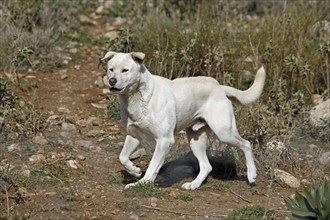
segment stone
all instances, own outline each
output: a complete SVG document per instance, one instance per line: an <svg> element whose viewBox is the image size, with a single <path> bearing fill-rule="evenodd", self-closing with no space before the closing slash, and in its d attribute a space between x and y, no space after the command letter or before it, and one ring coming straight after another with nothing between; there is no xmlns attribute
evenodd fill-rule
<svg viewBox="0 0 330 220"><path fill-rule="evenodd" d="M41 135L36 135L38 136L34 136L32 139L32 142L39 145L46 145L48 144L48 140L44 137Z"/></svg>
<svg viewBox="0 0 330 220"><path fill-rule="evenodd" d="M22 176L26 177L30 177L31 175L31 171L27 169L26 169L22 171L21 174Z"/></svg>
<svg viewBox="0 0 330 220"><path fill-rule="evenodd" d="M311 109L309 119L311 127L311 131L316 137L320 139L329 140L330 138L330 134L329 136L330 130L330 99L327 100L317 105Z"/></svg>
<svg viewBox="0 0 330 220"><path fill-rule="evenodd" d="M81 140L77 140L76 142L75 140L75 144L79 147L82 147L90 149L93 145L91 141Z"/></svg>
<svg viewBox="0 0 330 220"><path fill-rule="evenodd" d="M103 36L108 39L111 40L113 40L117 38L118 36L118 32L116 31L111 31L104 33Z"/></svg>
<svg viewBox="0 0 330 220"><path fill-rule="evenodd" d="M274 169L274 173L276 181L278 181L278 182L286 185L292 188L299 188L300 186L300 181L295 177L289 173L279 169Z"/></svg>
<svg viewBox="0 0 330 220"><path fill-rule="evenodd" d="M312 104L315 106L323 102L324 101L322 95L317 94L313 94L311 97Z"/></svg>
<svg viewBox="0 0 330 220"><path fill-rule="evenodd" d="M330 151L326 151L328 152L323 153L320 157L318 161L319 161L319 163L325 166L330 166Z"/></svg>
<svg viewBox="0 0 330 220"><path fill-rule="evenodd" d="M271 152L278 153L276 154L281 154L285 151L287 151L287 148L283 142L279 141L278 141L274 140L276 141L271 141L266 144L266 148Z"/></svg>
<svg viewBox="0 0 330 220"><path fill-rule="evenodd" d="M78 164L76 160L69 160L68 159L67 164L70 168L77 169L78 168Z"/></svg>
<svg viewBox="0 0 330 220"><path fill-rule="evenodd" d="M59 111L57 112L64 113L65 113L69 114L70 112L71 111L67 108L63 107L59 107L57 110Z"/></svg>
<svg viewBox="0 0 330 220"><path fill-rule="evenodd" d="M33 163L36 163L43 162L47 159L46 158L43 154L38 154L30 156L29 161Z"/></svg>
<svg viewBox="0 0 330 220"><path fill-rule="evenodd" d="M7 148L9 152L15 151L19 150L18 144L11 144L11 145L7 147L9 148Z"/></svg>
<svg viewBox="0 0 330 220"><path fill-rule="evenodd" d="M90 130L87 134L88 137L99 137L103 135L104 133L105 135L105 131L101 130Z"/></svg>
<svg viewBox="0 0 330 220"><path fill-rule="evenodd" d="M79 51L78 50L77 48L71 48L69 51L70 53L75 54Z"/></svg>
<svg viewBox="0 0 330 220"><path fill-rule="evenodd" d="M86 160L86 157L82 155L78 155L77 158L78 159L82 161Z"/></svg>
<svg viewBox="0 0 330 220"><path fill-rule="evenodd" d="M104 87L103 78L100 76L98 76L94 83L98 88L100 88Z"/></svg>
<svg viewBox="0 0 330 220"><path fill-rule="evenodd" d="M99 118L95 117L90 117L87 121L88 124L95 126L100 126L103 122L103 120Z"/></svg>
<svg viewBox="0 0 330 220"><path fill-rule="evenodd" d="M65 122L63 122L61 126L61 129L64 131L75 131L76 130L76 126L73 124Z"/></svg>
<svg viewBox="0 0 330 220"><path fill-rule="evenodd" d="M141 148L135 151L135 152L131 154L129 158L130 160L134 160L140 158L145 155L146 155L146 150L145 148Z"/></svg>
<svg viewBox="0 0 330 220"><path fill-rule="evenodd" d="M97 22L88 17L89 16L84 15L80 15L79 17L79 21L83 24L90 25L97 25Z"/></svg>

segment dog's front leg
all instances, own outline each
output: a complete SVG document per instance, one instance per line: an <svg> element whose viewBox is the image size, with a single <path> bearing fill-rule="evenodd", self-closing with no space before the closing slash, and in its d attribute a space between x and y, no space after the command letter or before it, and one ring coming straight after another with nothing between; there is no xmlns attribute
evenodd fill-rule
<svg viewBox="0 0 330 220"><path fill-rule="evenodd" d="M125 140L123 148L119 156L119 159L123 166L126 168L127 172L136 177L141 177L142 173L140 168L134 165L132 161L130 161L129 157L137 147L139 144L140 143L139 140L129 135L127 135Z"/></svg>
<svg viewBox="0 0 330 220"><path fill-rule="evenodd" d="M139 183L152 182L154 181L159 171L165 160L165 155L169 152L170 148L174 143L174 138L162 138L157 140L156 141L156 145L155 150L144 177L137 182L126 185L125 189L126 189Z"/></svg>

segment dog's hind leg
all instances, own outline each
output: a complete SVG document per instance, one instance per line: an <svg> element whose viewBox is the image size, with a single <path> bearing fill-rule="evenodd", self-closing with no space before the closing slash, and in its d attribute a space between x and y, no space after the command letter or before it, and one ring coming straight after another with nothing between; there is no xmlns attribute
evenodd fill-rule
<svg viewBox="0 0 330 220"><path fill-rule="evenodd" d="M139 144L140 143L139 140L129 135L127 135L125 140L123 148L119 156L119 159L123 166L126 168L127 172L136 177L141 177L142 173L141 169L138 167L134 165L132 161L130 161L129 157L137 147Z"/></svg>
<svg viewBox="0 0 330 220"><path fill-rule="evenodd" d="M187 132L188 141L189 141L191 149L196 158L198 159L199 163L200 171L198 175L192 182L188 182L183 184L182 187L183 188L187 190L193 190L199 187L207 177L210 172L212 171L212 167L209 162L206 151L207 147L208 137L209 128L206 126L196 131L195 131L191 128L187 128L186 132Z"/></svg>
<svg viewBox="0 0 330 220"><path fill-rule="evenodd" d="M240 137L239 133L238 133L234 116L232 108L232 105L228 103L223 102L215 105L211 111L206 112L205 116L205 120L211 129L217 136L221 142L239 147L244 153L246 161L247 169L247 175L249 183L254 183L257 175L251 146L250 142Z"/></svg>

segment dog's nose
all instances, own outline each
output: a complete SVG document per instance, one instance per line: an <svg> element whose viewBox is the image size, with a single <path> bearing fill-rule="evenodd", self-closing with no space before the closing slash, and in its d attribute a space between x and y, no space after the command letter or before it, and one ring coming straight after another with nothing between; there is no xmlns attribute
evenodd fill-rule
<svg viewBox="0 0 330 220"><path fill-rule="evenodd" d="M112 87L113 86L117 83L117 79L112 77L112 78L109 79L109 83Z"/></svg>

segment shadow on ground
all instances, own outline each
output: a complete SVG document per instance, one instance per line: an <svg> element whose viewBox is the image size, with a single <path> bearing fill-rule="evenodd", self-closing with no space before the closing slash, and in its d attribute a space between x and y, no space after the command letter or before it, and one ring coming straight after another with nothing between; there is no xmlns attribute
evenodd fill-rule
<svg viewBox="0 0 330 220"><path fill-rule="evenodd" d="M161 187L169 187L186 179L192 178L192 179L196 178L199 172L199 166L197 158L192 154L194 153L190 152L181 157L166 163L161 168L155 181L156 184ZM238 178L236 169L236 165L233 158L227 155L219 155L215 156L209 156L209 160L211 165L213 169L210 174L214 179L225 180L230 180ZM123 171L122 174L124 178L123 184L127 184L132 182L136 182L138 179L130 175L125 171Z"/></svg>

